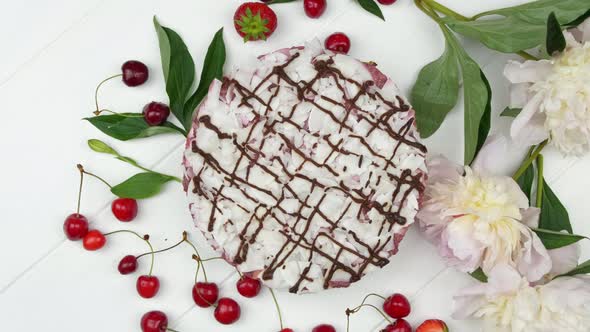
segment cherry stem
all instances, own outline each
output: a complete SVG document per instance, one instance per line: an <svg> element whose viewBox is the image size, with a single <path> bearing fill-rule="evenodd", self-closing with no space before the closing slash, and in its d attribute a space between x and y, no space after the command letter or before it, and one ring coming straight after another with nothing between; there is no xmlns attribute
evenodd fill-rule
<svg viewBox="0 0 590 332"><path fill-rule="evenodd" d="M529 166L535 161L537 157L543 149L547 144L549 140L546 140L541 143L530 153L528 158L522 163L521 167L517 170L513 176L513 178L515 181L519 179L524 173Z"/></svg>
<svg viewBox="0 0 590 332"><path fill-rule="evenodd" d="M542 154L538 154L536 161L537 167L537 177L538 175L537 182L536 204L537 209L542 207L542 202L544 186L544 175L543 177L544 169L544 159Z"/></svg>
<svg viewBox="0 0 590 332"><path fill-rule="evenodd" d="M107 109L103 109L93 112L93 114L97 116L104 112L110 113L115 115L119 115L123 117L130 118L143 118L143 115L141 114L128 114L115 112Z"/></svg>
<svg viewBox="0 0 590 332"><path fill-rule="evenodd" d="M283 321L280 307L278 301L274 292L272 288L269 287L269 290L273 299L277 312L279 320L280 325L280 329L283 330Z"/></svg>
<svg viewBox="0 0 590 332"><path fill-rule="evenodd" d="M76 214L79 215L80 213L81 198L83 183L84 172L82 166L83 165L78 164L77 167L80 172L80 180L78 197Z"/></svg>
<svg viewBox="0 0 590 332"><path fill-rule="evenodd" d="M99 112L100 114L100 111L98 103L98 92L100 87L106 82L117 77L121 77L122 75L123 74L118 74L109 77L101 81L97 86L95 90L95 100L96 112Z"/></svg>
<svg viewBox="0 0 590 332"><path fill-rule="evenodd" d="M153 247L150 242L149 239L150 238L147 234L143 236L142 236L135 232L130 230L120 230L111 232L103 234L105 237L111 235L119 233L128 233L132 234L145 241L148 246L150 250L151 256L151 261L149 273L148 275L152 275L154 265L154 261L155 257ZM145 254L142 255L138 256L135 258L138 259Z"/></svg>
<svg viewBox="0 0 590 332"><path fill-rule="evenodd" d="M203 261L213 260L211 259L202 260L200 255L196 247L190 240L186 239L185 238L185 242L190 246L191 246L195 253L192 257L193 259L197 261L197 267L195 275L195 284L197 283L198 277L199 272L201 268L201 264L202 266L204 281L208 283L208 280L205 267L202 263Z"/></svg>
<svg viewBox="0 0 590 332"><path fill-rule="evenodd" d="M174 332L180 332L171 328L166 328L167 331Z"/></svg>
<svg viewBox="0 0 590 332"><path fill-rule="evenodd" d="M383 316L388 323L392 323L390 319L379 309L373 305L371 304L366 304L366 301L370 298L368 297L374 296L386 301L385 297L375 293L368 293L363 299L360 305L352 309L347 308L345 312L347 316L347 332L349 332L350 316L350 315L355 313L359 311L362 307L367 306L374 308L377 311Z"/></svg>
<svg viewBox="0 0 590 332"><path fill-rule="evenodd" d="M112 187L109 183L99 176L97 175L86 171L81 164L78 164L77 166L81 173L86 174L95 178L99 180L106 185L111 189L112 189Z"/></svg>
<svg viewBox="0 0 590 332"><path fill-rule="evenodd" d="M169 247L146 253L140 254L142 255L137 256L137 259L149 254L156 254L171 250L175 248L181 244L186 240L186 232L183 232L183 238L177 243Z"/></svg>

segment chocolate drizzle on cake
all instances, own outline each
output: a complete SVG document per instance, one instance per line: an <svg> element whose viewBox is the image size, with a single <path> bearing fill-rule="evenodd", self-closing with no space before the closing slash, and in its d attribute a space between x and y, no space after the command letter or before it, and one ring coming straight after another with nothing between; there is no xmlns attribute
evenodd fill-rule
<svg viewBox="0 0 590 332"><path fill-rule="evenodd" d="M385 99L374 87L372 81L359 82L347 77L335 67L332 59L315 60L313 64L317 73L309 82L303 81L296 82L287 73L286 68L301 55L297 52L285 63L276 67L253 89L249 89L234 79L226 79L223 85L235 93L240 102L239 107L248 107L256 114L249 124L250 128L246 138L240 141L237 137L214 124L210 116L204 115L197 119L200 126L214 132L220 141L229 141L239 154L235 167L226 170L220 161L201 149L195 139L191 143L192 152L201 156L204 164L199 173L193 176L193 193L212 203L207 228L210 233L214 230L219 214L223 213L218 206L220 199L228 200L250 215L249 219L239 233L239 244L235 255L228 258L238 266L247 260L250 249L263 229L265 220L273 220L282 227L279 231L285 239L282 246L266 266L260 277L264 280L272 279L277 269L281 268L297 248L303 248L309 253L307 266L303 268L298 280L289 290L295 293L300 291L302 283L309 279L314 254L331 262L331 267L324 271L324 288L328 288L336 272L342 271L348 274L350 283L359 280L369 265L383 267L390 261L380 253L394 240L391 235L373 245L366 244L355 232L345 229L340 223L348 212L356 213L357 219L365 216L373 209L385 218L377 235L390 234L395 224L403 225L408 222L400 213L409 194L413 191L423 192L422 175L419 171L414 175L410 169L402 170L399 176L387 171L391 167L396 168L394 160L401 146L406 145L425 155L427 149L410 134L414 120L412 116L397 132L390 124L391 118L397 113L408 112L411 108L398 96L396 102ZM289 87L295 92L299 101L311 104L338 125L338 134L345 133L367 151L366 155L354 153L344 148L344 139L332 142L329 135L311 134L306 127L294 120L297 104L293 106L289 114L276 113L272 120L268 115L275 111L271 106L282 88ZM328 164L328 160L338 155L358 157L358 168L369 164L375 167L381 167L382 175L371 172L366 182L358 188L351 188L341 181L336 185L328 185L301 172L305 165L326 171L338 179L348 166L338 169ZM306 132L325 142L332 149L323 160L307 154L276 127L280 124L292 126L301 132ZM347 232L360 247L364 248L363 253L339 242L329 233L321 231L312 240L306 237L315 217L329 224L330 231L339 228ZM262 151L269 136L280 138L282 148L303 160L295 171L289 169L280 157L266 158ZM366 139L373 131L381 131L397 142L390 156L385 156L376 151ZM337 192L345 197L348 201L338 219L333 220L321 209L326 198L332 192ZM313 87L323 78L331 78L344 97L343 103L319 94ZM389 203L382 204L374 200L375 190L370 187L371 181L378 186L384 179L397 184ZM280 195L250 180L250 172L255 167L272 178L274 182L282 187ZM215 171L223 180L224 184L214 191L203 186L202 173L205 168ZM379 116L356 105L363 95L385 106L388 110ZM309 183L310 188L308 197L299 197L290 183L296 179ZM366 136L358 135L347 120L354 116L358 122L367 122L370 127ZM240 204L223 193L226 188L238 189L250 203ZM329 109L316 101L318 97L325 102L344 109L345 113L342 119ZM296 212L287 212L281 204L286 199L295 199L300 203ZM338 248L336 255L332 256L318 244L319 239L328 241ZM345 264L340 260L343 254L355 255L359 264ZM352 98L346 99L346 84L355 85L359 90ZM267 101L258 93L267 82L272 82L266 91L272 93ZM277 216L277 212L296 218L292 225L283 221ZM281 167L279 171L262 163L260 156ZM275 204L266 204L257 199L258 194L266 195ZM318 203L308 203L313 192L321 194ZM237 175L239 166L246 167L245 177ZM253 138L255 130L262 129L262 137ZM264 111L258 114L254 106L258 102ZM254 204L256 209L247 209Z"/></svg>

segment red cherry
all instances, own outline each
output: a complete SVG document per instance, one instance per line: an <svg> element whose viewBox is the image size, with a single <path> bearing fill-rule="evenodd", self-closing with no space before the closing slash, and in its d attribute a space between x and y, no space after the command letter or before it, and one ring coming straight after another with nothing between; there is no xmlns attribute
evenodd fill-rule
<svg viewBox="0 0 590 332"><path fill-rule="evenodd" d="M132 220L137 216L138 208L137 202L135 199L127 198L116 198L112 203L111 208L114 215L118 220L124 222L128 222Z"/></svg>
<svg viewBox="0 0 590 332"><path fill-rule="evenodd" d="M412 329L410 325L406 320L402 319L398 319L392 324L390 324L385 327L381 332L412 332Z"/></svg>
<svg viewBox="0 0 590 332"><path fill-rule="evenodd" d="M448 327L444 321L437 319L430 319L425 321L420 325L418 327L415 332L447 332L449 331Z"/></svg>
<svg viewBox="0 0 590 332"><path fill-rule="evenodd" d="M294 330L289 328L285 328L280 331L281 332L294 332Z"/></svg>
<svg viewBox="0 0 590 332"><path fill-rule="evenodd" d="M336 330L332 325L326 324L322 324L313 328L312 332L336 332Z"/></svg>
<svg viewBox="0 0 590 332"><path fill-rule="evenodd" d="M389 5L393 4L398 0L378 0L379 3L383 5Z"/></svg>
<svg viewBox="0 0 590 332"><path fill-rule="evenodd" d="M205 308L209 307L217 301L219 293L218 287L215 283L197 282L194 286L192 292L192 296L194 301L196 305L200 307Z"/></svg>
<svg viewBox="0 0 590 332"><path fill-rule="evenodd" d="M149 104L145 105L143 109L143 113L144 119L148 125L153 126L158 126L164 123L167 119L170 114L170 108L165 104L157 102L150 102Z"/></svg>
<svg viewBox="0 0 590 332"><path fill-rule="evenodd" d="M383 305L383 311L393 318L402 318L406 317L410 314L411 308L410 304L406 297L399 293L395 293L386 299Z"/></svg>
<svg viewBox="0 0 590 332"><path fill-rule="evenodd" d="M83 241L83 246L86 250L90 251L94 251L99 249L103 247L104 246L106 242L106 238L100 231L96 230L91 230L84 236Z"/></svg>
<svg viewBox="0 0 590 332"><path fill-rule="evenodd" d="M127 86L134 87L142 84L146 82L149 76L149 72L146 65L139 61L133 60L129 60L123 64L121 69L123 77L122 76L123 81Z"/></svg>
<svg viewBox="0 0 590 332"><path fill-rule="evenodd" d="M258 295L261 289L261 284L260 280L251 278L246 276L244 276L238 280L236 286L239 293L243 296L248 298L252 298Z"/></svg>
<svg viewBox="0 0 590 332"><path fill-rule="evenodd" d="M118 271L123 275L126 275L135 272L137 268L138 264L137 258L135 256L131 255L126 255L128 256L123 257L119 263L118 267Z"/></svg>
<svg viewBox="0 0 590 332"><path fill-rule="evenodd" d="M144 332L163 332L167 330L168 325L168 321L167 317L163 312L159 311L150 311L143 315L141 319L141 330Z"/></svg>
<svg viewBox="0 0 590 332"><path fill-rule="evenodd" d="M136 288L140 296L144 298L151 298L155 296L158 292L160 287L160 283L158 278L154 276L142 275L137 279Z"/></svg>
<svg viewBox="0 0 590 332"><path fill-rule="evenodd" d="M336 53L348 54L351 44L350 39L345 34L341 32L337 32L329 36L325 41L325 48Z"/></svg>
<svg viewBox="0 0 590 332"><path fill-rule="evenodd" d="M218 302L217 306L214 312L214 316L219 323L227 325L231 324L237 321L240 317L240 307L236 301L232 299L228 298L221 298Z"/></svg>
<svg viewBox="0 0 590 332"><path fill-rule="evenodd" d="M311 18L319 18L324 12L327 6L327 1L325 0L304 0L304 9L307 16Z"/></svg>
<svg viewBox="0 0 590 332"><path fill-rule="evenodd" d="M77 213L75 213L68 216L65 221L63 226L63 230L68 239L74 241L79 240L85 237L88 232L88 221L86 217Z"/></svg>

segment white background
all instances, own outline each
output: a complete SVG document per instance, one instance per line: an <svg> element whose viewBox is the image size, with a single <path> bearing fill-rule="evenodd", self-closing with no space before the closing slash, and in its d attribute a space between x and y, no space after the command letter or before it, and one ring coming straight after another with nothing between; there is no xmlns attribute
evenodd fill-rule
<svg viewBox="0 0 590 332"><path fill-rule="evenodd" d="M101 106L121 112L137 112L150 100L166 101L156 36L151 21L155 13L163 24L180 32L194 57L199 72L207 46L215 31L224 26L228 57L227 69L253 61L254 56L282 47L297 45L316 36L322 40L333 31L345 31L352 39L351 56L377 62L381 70L395 79L407 96L419 69L442 53L443 41L437 26L414 7L410 0L400 0L393 6L383 7L386 23L366 13L353 0L329 0L328 11L318 20L307 19L300 3L275 5L280 26L268 42L244 44L232 28L232 16L241 0L135 0L131 1L109 0L4 0L0 6L0 149L2 153L0 179L0 322L3 331L138 331L141 314L157 308L168 313L172 327L181 331L278 331L278 323L268 290L255 299L241 299L235 290L236 275L228 265L219 261L206 264L211 278L219 283L222 295L235 297L242 306L242 320L230 327L220 326L213 318L211 309L196 308L190 298L194 266L188 246L156 257L155 273L163 283L156 299L142 300L135 291L135 276L120 276L115 269L120 258L127 254L137 254L145 250L145 244L130 235L109 236L107 246L98 252L84 252L80 242L67 242L62 231L63 219L75 210L78 180L75 164L81 161L87 169L103 175L112 183L121 182L136 170L107 156L94 154L85 146L88 138L100 138L147 166L168 173L181 175L180 160L183 142L181 136L162 136L122 143L107 137L80 119L93 114L93 91L98 81L117 72L124 61L135 58L146 63L151 70L149 83L137 88L128 88L116 80L105 85L101 92ZM345 330L345 308L355 306L367 292L402 292L412 300L413 311L408 320L415 326L427 318L445 318L452 331L477 331L480 323L453 321L450 316L454 291L474 281L445 266L432 247L413 228L401 244L401 251L386 268L372 274L347 289L333 290L305 296L278 293L287 325L299 331L308 331L322 321L335 324L340 332ZM191 230L191 236L206 257L214 255L193 229L180 184L169 184L162 195L140 202L140 216L130 224L121 224L112 216L109 206L114 196L97 181L87 180L81 209L95 227L105 231L126 228L151 234L154 245L161 248L179 239L182 230ZM564 158L549 147L546 152L546 178L568 208L576 233L590 234L588 193L590 158ZM494 89L494 130L506 127L508 120L496 116L507 104L507 86L500 73L508 56L492 52L471 41L464 42L469 52L481 64ZM436 135L426 141L431 151L442 153L459 162L462 155L462 107L461 102ZM525 2L521 0L474 1L450 0L442 2L468 15L489 9ZM379 315L367 309L352 317L351 331L372 331L384 326ZM590 257L590 246L583 244L583 260ZM141 260L140 272L146 273L149 260Z"/></svg>

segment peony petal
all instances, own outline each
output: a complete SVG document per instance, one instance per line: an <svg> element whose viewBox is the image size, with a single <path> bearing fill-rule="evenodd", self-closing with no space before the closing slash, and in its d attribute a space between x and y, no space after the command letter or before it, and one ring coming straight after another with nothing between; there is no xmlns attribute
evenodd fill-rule
<svg viewBox="0 0 590 332"><path fill-rule="evenodd" d="M510 108L523 108L526 104L530 98L530 94L529 89L532 84L530 83L519 83L513 84L510 88Z"/></svg>
<svg viewBox="0 0 590 332"><path fill-rule="evenodd" d="M539 113L539 109L543 99L543 95L539 93L534 96L526 105L520 113L514 120L511 127L511 136L514 142L522 146L531 146L539 143L550 136L544 126L545 118L544 114Z"/></svg>
<svg viewBox="0 0 590 332"><path fill-rule="evenodd" d="M578 264L580 256L580 248L579 243L575 243L558 249L548 250L548 253L552 261L552 268L548 275L555 276L559 275L564 274L574 269Z"/></svg>
<svg viewBox="0 0 590 332"><path fill-rule="evenodd" d="M512 83L532 83L543 80L552 72L553 66L549 60L530 61L526 61L523 63L510 60L504 70L505 77Z"/></svg>
<svg viewBox="0 0 590 332"><path fill-rule="evenodd" d="M551 271L552 265L551 259L546 249L537 235L529 228L523 225L521 226L522 243L522 247L517 264L518 271L531 282L538 281Z"/></svg>
<svg viewBox="0 0 590 332"><path fill-rule="evenodd" d="M590 42L590 18L588 18L581 24L576 28L582 33L582 38L579 40L582 42Z"/></svg>
<svg viewBox="0 0 590 332"><path fill-rule="evenodd" d="M487 173L495 175L510 175L514 173L519 166L529 147L516 144L504 136L502 135L491 135L488 138L475 159L472 166L475 171Z"/></svg>
<svg viewBox="0 0 590 332"><path fill-rule="evenodd" d="M484 245L475 239L474 232L474 223L469 219L457 218L448 224L447 228L443 231L441 241L445 246L439 248L440 253L446 258L449 265L454 266L459 270L463 272L474 272L481 264L482 256L484 252ZM444 251L447 247L449 252Z"/></svg>
<svg viewBox="0 0 590 332"><path fill-rule="evenodd" d="M520 213L522 213L522 217L521 222L525 225L531 228L537 228L539 223L540 214L541 210L539 208L533 207L529 207L531 208L525 209Z"/></svg>
<svg viewBox="0 0 590 332"><path fill-rule="evenodd" d="M463 172L463 167L459 165L452 162L445 157L441 155L428 156L426 163L428 170L428 184L431 185L435 183L442 182L456 182L462 176Z"/></svg>

